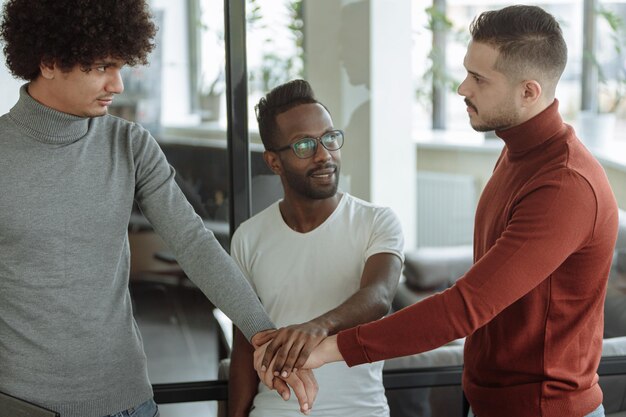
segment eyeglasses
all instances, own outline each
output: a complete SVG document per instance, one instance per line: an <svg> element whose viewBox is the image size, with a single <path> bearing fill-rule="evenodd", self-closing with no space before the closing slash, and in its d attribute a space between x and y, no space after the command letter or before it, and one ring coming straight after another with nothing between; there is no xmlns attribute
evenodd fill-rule
<svg viewBox="0 0 626 417"><path fill-rule="evenodd" d="M291 144L275 149L270 150L274 152L281 152L291 148L296 156L299 158L304 159L312 157L317 152L318 142L326 149L330 151L337 151L343 146L344 140L344 134L342 130L332 130L319 137L305 137Z"/></svg>

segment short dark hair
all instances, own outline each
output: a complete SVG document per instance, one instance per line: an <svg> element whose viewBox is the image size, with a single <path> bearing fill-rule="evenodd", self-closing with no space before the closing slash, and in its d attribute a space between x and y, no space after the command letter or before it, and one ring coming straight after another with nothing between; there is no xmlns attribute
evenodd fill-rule
<svg viewBox="0 0 626 417"><path fill-rule="evenodd" d="M474 19L470 26L470 31L473 41L489 44L497 49L500 54L496 63L496 70L510 77L524 78L530 75L535 75L542 78L546 82L555 87L565 67L567 59L567 47L565 43L560 25L553 16L537 6L514 5L498 10L485 12Z"/></svg>
<svg viewBox="0 0 626 417"><path fill-rule="evenodd" d="M0 27L0 38L4 43L3 49L6 59L6 65L14 76L31 81L39 76L41 62L58 65L62 70L68 71L78 64L85 70L97 60L110 57L124 61L127 65L147 64L147 57L154 47L153 40L157 30L145 0L56 0L52 1L40 0L7 0L3 10L3 18Z"/></svg>
<svg viewBox="0 0 626 417"><path fill-rule="evenodd" d="M316 100L313 89L307 81L300 79L296 79L285 83L276 87L259 100L258 104L255 106L256 116L259 128L259 134L266 150L272 150L276 145L275 137L279 134L276 119L277 115L285 112L299 105L316 103L321 105L326 108L323 104Z"/></svg>

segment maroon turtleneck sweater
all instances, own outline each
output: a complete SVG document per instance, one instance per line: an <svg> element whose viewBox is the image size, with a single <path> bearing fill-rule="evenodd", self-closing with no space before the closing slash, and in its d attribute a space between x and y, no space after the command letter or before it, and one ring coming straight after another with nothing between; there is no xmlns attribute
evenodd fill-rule
<svg viewBox="0 0 626 417"><path fill-rule="evenodd" d="M601 404L602 396L596 372L601 354L603 330L603 307L607 280L617 234L617 204L603 169L576 137L571 127L562 122L556 101L545 110L530 120L510 129L496 132L506 145L481 196L476 214L474 238L474 265L454 286L383 319L338 333L338 347L349 366L427 351L460 337L468 336L465 344L463 386L475 414L481 417L574 417L587 415Z"/></svg>

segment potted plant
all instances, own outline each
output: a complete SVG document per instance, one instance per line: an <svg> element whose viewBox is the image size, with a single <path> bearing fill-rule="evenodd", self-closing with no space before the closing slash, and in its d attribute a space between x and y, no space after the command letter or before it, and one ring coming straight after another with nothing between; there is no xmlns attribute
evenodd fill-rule
<svg viewBox="0 0 626 417"><path fill-rule="evenodd" d="M203 122L219 120L226 87L225 64L225 38L223 26L223 1L219 0L205 1L196 0L192 4L198 17L195 21L201 41L197 45L197 52L198 60L194 85L197 92L197 109ZM248 31L253 31L261 22L261 8L256 0L246 0L246 19Z"/></svg>
<svg viewBox="0 0 626 417"><path fill-rule="evenodd" d="M225 88L225 78L223 66L212 79L202 75L199 87L199 96L198 96L201 119L203 122L219 120L221 104L221 98Z"/></svg>
<svg viewBox="0 0 626 417"><path fill-rule="evenodd" d="M276 43L272 33L267 31L260 8L256 7L248 18L250 36L258 36L256 32L264 34L259 64L253 64L249 67L250 79L253 84L253 89L263 94L280 84L295 78L302 77L303 63L303 15L302 0L292 0L284 4L290 19L288 24L289 36L293 40L296 50L295 54L290 51L284 52L277 48ZM252 2L254 5L254 0L247 0Z"/></svg>
<svg viewBox="0 0 626 417"><path fill-rule="evenodd" d="M454 41L466 41L466 36L463 31L455 29L453 23L446 14L445 4L435 0L432 5L425 9L428 21L425 27L432 35L432 46L427 57L428 65L421 78L422 82L415 90L417 100L432 112L432 129L445 129L445 97L450 92L456 92L460 81L451 75L446 62L446 48L447 40L452 35Z"/></svg>
<svg viewBox="0 0 626 417"><path fill-rule="evenodd" d="M614 55L613 59L616 63L612 76L608 76L599 63L595 61L598 71L598 76L600 84L599 99L598 107L600 112L612 113L616 113L619 109L621 105L626 99L626 56L624 48L626 47L626 27L623 20L617 14L602 7L599 7L596 13L609 29L609 33L610 41Z"/></svg>
<svg viewBox="0 0 626 417"><path fill-rule="evenodd" d="M192 86L195 90L195 108L203 122L218 121L220 117L220 108L223 94L226 88L225 77L225 40L223 24L223 2L218 0L208 1L196 0L190 3L193 10L194 21L198 38L192 46L197 57L193 75Z"/></svg>

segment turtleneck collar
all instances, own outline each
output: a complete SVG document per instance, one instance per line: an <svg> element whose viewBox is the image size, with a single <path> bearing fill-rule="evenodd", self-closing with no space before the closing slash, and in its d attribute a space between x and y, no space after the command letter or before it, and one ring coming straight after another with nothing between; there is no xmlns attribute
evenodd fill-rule
<svg viewBox="0 0 626 417"><path fill-rule="evenodd" d="M563 121L558 111L558 106L559 102L556 98L553 103L540 113L527 121L521 124L505 130L499 130L495 132L497 136L503 139L509 151L515 153L524 152L542 144L555 135L564 125Z"/></svg>
<svg viewBox="0 0 626 417"><path fill-rule="evenodd" d="M54 144L69 144L83 137L88 131L90 119L60 112L44 105L38 102L30 96L27 90L28 83L20 87L20 96L18 101L14 107L9 111L9 116L35 139L43 143Z"/></svg>

